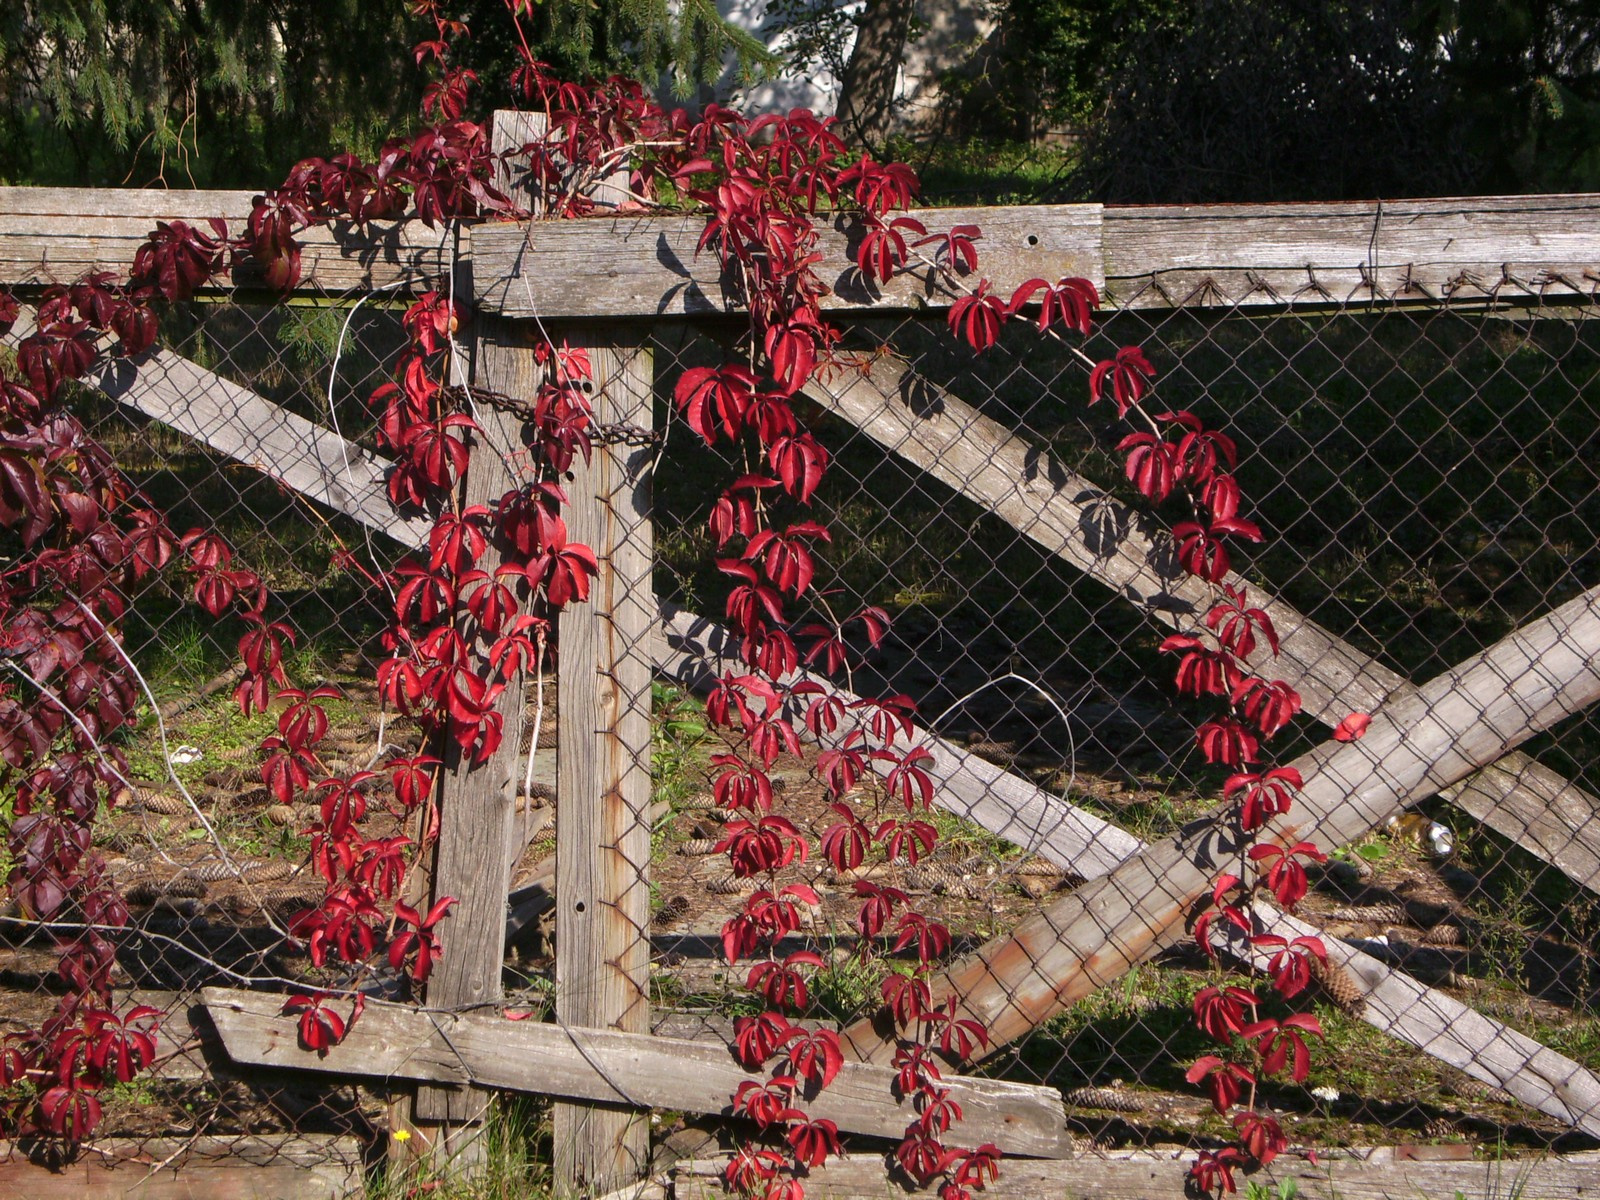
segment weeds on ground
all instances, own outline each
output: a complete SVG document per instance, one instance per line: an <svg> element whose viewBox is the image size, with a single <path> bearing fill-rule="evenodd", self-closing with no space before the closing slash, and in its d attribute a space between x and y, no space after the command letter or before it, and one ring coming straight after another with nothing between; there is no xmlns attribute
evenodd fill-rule
<svg viewBox="0 0 1600 1200"><path fill-rule="evenodd" d="M369 1176L358 1200L416 1200L422 1196L432 1200L546 1200L552 1194L549 1176L550 1140L547 1105L531 1098L498 1099L490 1108L485 1130L485 1155L481 1167L464 1180L424 1162L401 1168L385 1163ZM402 1132L390 1136L404 1141L409 1135Z"/></svg>
<svg viewBox="0 0 1600 1200"><path fill-rule="evenodd" d="M675 806L698 789L700 773L695 768L703 765L706 758L705 746L709 738L700 703L682 688L657 681L652 684L652 748L651 771L654 799Z"/></svg>

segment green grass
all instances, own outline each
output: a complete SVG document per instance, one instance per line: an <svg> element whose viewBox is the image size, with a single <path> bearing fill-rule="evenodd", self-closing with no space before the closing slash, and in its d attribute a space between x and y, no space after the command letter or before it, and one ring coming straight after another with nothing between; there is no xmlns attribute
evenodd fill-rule
<svg viewBox="0 0 1600 1200"><path fill-rule="evenodd" d="M652 683L652 745L651 774L654 799L675 805L700 790L704 766L707 759L710 734L705 722L701 703L680 687L658 681Z"/></svg>
<svg viewBox="0 0 1600 1200"><path fill-rule="evenodd" d="M807 1016L846 1025L881 1005L880 985L893 966L880 958L864 959L858 954L835 945L820 948L826 963L814 972L810 985L810 1004Z"/></svg>
<svg viewBox="0 0 1600 1200"><path fill-rule="evenodd" d="M435 1200L547 1200L551 1195L549 1109L545 1102L526 1097L496 1098L491 1104L484 1132L485 1146L481 1164L468 1175L423 1161L407 1169L381 1164L368 1178L358 1200L410 1200L423 1195Z"/></svg>
<svg viewBox="0 0 1600 1200"><path fill-rule="evenodd" d="M1006 142L989 139L973 139L959 142L940 141L929 144L894 142L888 149L888 159L908 162L915 168L922 183L921 203L932 205L1012 205L1048 202L1061 194L1066 177L1075 164L1075 155L1070 148L1033 142Z"/></svg>

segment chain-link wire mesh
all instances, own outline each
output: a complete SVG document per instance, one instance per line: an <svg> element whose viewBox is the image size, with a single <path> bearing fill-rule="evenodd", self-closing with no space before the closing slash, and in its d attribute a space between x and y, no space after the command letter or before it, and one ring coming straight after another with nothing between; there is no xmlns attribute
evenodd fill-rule
<svg viewBox="0 0 1600 1200"><path fill-rule="evenodd" d="M290 917L322 900L322 883L309 868L306 828L316 817L316 793L283 805L262 783L259 743L277 728L278 710L242 715L233 693L242 676L238 642L248 625L231 615L213 621L195 602L193 577L175 568L151 575L128 600L119 633L142 690L137 724L114 739L128 763L130 787L95 822L95 843L130 910L129 926L115 936L114 1010L150 1005L164 1013L154 1069L104 1089L95 1145L147 1167L186 1164L203 1179L207 1160L246 1154L256 1165L342 1189L360 1178L363 1137L370 1143L384 1098L355 1079L346 1084L297 1073L252 1071L229 1064L199 1004L199 988L336 983L283 938ZM369 496L374 418L366 397L386 378L402 341L398 307L303 297L286 306L243 297L172 305L164 317L160 350L136 370L114 364L95 386L73 387L71 409L109 452L125 480L181 533L193 528L222 535L231 553L231 569L256 573L268 589L265 617L294 631L283 663L293 687L339 687L319 753L329 775L372 767L385 745L421 747L416 724L382 712L373 678L387 606L357 571L387 573L407 546L351 517L358 496L376 512L386 508L381 488ZM22 920L5 928L1 952L4 1023L11 1029L35 1027L53 1011L61 987L50 933Z"/></svg>
<svg viewBox="0 0 1600 1200"><path fill-rule="evenodd" d="M843 877L815 858L779 876L815 887L823 902L780 948L821 948L807 1016L849 1025L878 1004L878 978L856 953L851 889L857 877L902 888L952 926L960 952L1032 928L1030 977L1056 970L1076 895L1123 895L1119 864L1216 807L1222 780L1193 744L1201 706L1174 698L1160 638L1197 625L1196 601L1171 570L1165 534L1124 479L1112 406L1088 407L1084 366L1062 345L1016 327L982 357L953 345L941 321L879 318L851 323L845 348L862 358L810 387L801 416L833 456L814 514L831 532L816 587L823 621L879 605L893 618L885 642L837 682L859 696L910 695L939 788L939 851L912 869L875 864ZM1600 583L1594 430L1600 341L1591 305L1501 294L1494 303L1111 309L1102 345L1141 344L1158 371L1156 410L1190 410L1236 439L1248 512L1267 536L1237 557L1255 604L1273 595L1303 618L1285 672L1307 704L1272 752L1283 763L1323 745L1328 720L1390 704ZM592 541L611 539L578 632L559 630L567 692L548 657L533 669L513 778L505 1000L561 1020L727 1042L755 1002L723 955L721 928L749 890L714 852L730 816L712 796L713 756L734 748L708 727L694 689L734 659L716 630L728 584L706 525L710 498L759 463L701 446L671 414L670 388L685 367L714 363L742 326L709 320L655 329L655 439L638 436L643 410L607 415L594 460L563 486L592 513ZM1366 956L1346 972L1326 971L1308 997L1326 1030L1303 1085L1272 1081L1258 1098L1306 1146L1429 1140L1563 1148L1589 1144L1596 1029L1595 725L1582 711L1527 739L1523 752L1451 796L1421 782L1405 811L1335 846L1300 914L1326 940ZM124 742L138 788L97 834L134 915L119 943L118 999L170 1011L161 1068L109 1095L101 1137L143 1140L163 1157L183 1139L249 1133L303 1155L307 1137L385 1139L381 1094L359 1084L234 1069L206 1037L194 1003L199 986L333 982L281 941L286 916L322 893L306 872L308 811L279 805L259 784L255 748L276 716L240 717L231 696L239 626L198 618L176 576L135 597L123 633L156 704ZM269 614L296 629L288 672L296 686L334 683L329 769L369 767L385 745L420 750L420 729L382 710L373 679L388 602L354 570L388 571L417 539L384 511L368 397L402 345L397 309L378 300L255 304L178 305L162 332L172 355L347 440L349 455L303 431L306 464L323 483L278 484L294 463L259 464L260 413L228 401L190 436L152 418L170 358L146 365L120 403L85 388L74 403L128 477L183 529L215 526L271 591ZM1242 967L1209 963L1173 920L1135 946L1126 923L1104 937L1133 961L1061 1006L1017 998L1003 1016L1027 1026L984 1069L1061 1091L1079 1140L1108 1147L1213 1144L1231 1132L1183 1072L1214 1045L1194 1025L1193 995ZM19 935L5 943L7 1018L35 1021L53 1005L52 947ZM831 821L813 746L774 767L778 808L813 838ZM570 787L594 826L589 864L558 881L554 836ZM639 394L641 365L623 346L590 344L600 402ZM654 1140L677 1154L738 1135L687 1117ZM1466 746L1486 694L1423 713ZM574 1129L608 1118L636 1128L618 1143L647 1153L641 1118L572 1106ZM608 950L557 965L562 921ZM597 720L565 718L593 658ZM563 1009L567 990L610 996L617 1014ZM1375 966L1402 982L1368 996ZM597 1182L630 1163L581 1165ZM647 563L667 627L658 641ZM1490 761L1521 736L1500 726ZM615 915L606 939L590 904ZM1406 1017L1384 1015L1409 987ZM1564 1057L1535 1062L1535 1041Z"/></svg>
<svg viewBox="0 0 1600 1200"><path fill-rule="evenodd" d="M1183 930L1195 896L1179 890L1159 905L1116 875L1105 892L1088 890L1143 844L1162 842L1219 805L1225 771L1207 766L1194 737L1210 710L1174 694L1162 637L1200 628L1204 596L1175 569L1168 534L1180 504L1152 516L1123 475L1120 423L1110 402L1089 408L1086 368L1066 347L1015 325L981 357L954 343L942 321L886 318L849 325L860 363L808 387L807 422L833 455L815 513L833 534L816 585L830 617L879 604L894 618L886 641L844 683L858 695L909 694L939 766L942 840L931 864L865 868L941 914L967 949L1025 928L1034 968L998 977L1030 998L967 995L971 1012L1027 1028L989 1060L989 1070L1061 1089L1078 1137L1093 1146L1214 1145L1233 1131L1183 1074L1198 1057L1221 1049L1197 1027L1192 1002L1201 987L1231 980L1270 996L1266 975L1206 959ZM1238 441L1246 513L1266 536L1234 557L1254 605L1270 599L1287 657L1258 668L1301 689L1307 709L1267 752L1276 764L1316 751L1343 715L1403 705L1406 690L1450 673L1514 631L1600 584L1593 432L1600 345L1591 305L1503 291L1494 302L1112 309L1093 356L1140 344L1159 372L1152 412L1189 410ZM1257 1105L1279 1115L1294 1143L1327 1147L1430 1140L1541 1148L1588 1145L1595 1056L1595 725L1582 711L1527 739L1524 752L1445 797L1424 783L1331 851L1299 913L1298 932L1362 954L1288 1005L1264 999L1263 1015L1309 1007L1324 1025L1305 1082L1264 1081ZM706 523L711 486L761 466L675 436L658 471L658 590L691 612L720 620L724 593ZM824 897L815 932L833 952L815 985L814 1016L851 1022L879 1001L851 953L850 882L811 862L801 871ZM1437 754L1466 743L1479 710L1529 679L1502 667L1503 684L1406 713L1406 737L1442 721ZM811 757L780 769L784 811L815 835L831 820ZM721 1030L744 1001L716 996L716 967L692 1003L682 968L658 984L658 1000ZM703 326L670 342L670 374L712 361L737 330ZM701 892L674 928L706 940L733 910ZM679 813L668 830L683 849L708 850L715 832L699 814ZM1085 983L1062 942L1131 960ZM1500 719L1491 753L1523 740ZM1307 771L1306 807L1333 803ZM1543 1072L1574 1090L1561 1100L1537 1081ZM1539 1042L1565 1057L1537 1064ZM1040 1003L1054 986L1072 1003ZM1111 919L1119 896L1135 916ZM1070 907L1080 890L1100 908Z"/></svg>

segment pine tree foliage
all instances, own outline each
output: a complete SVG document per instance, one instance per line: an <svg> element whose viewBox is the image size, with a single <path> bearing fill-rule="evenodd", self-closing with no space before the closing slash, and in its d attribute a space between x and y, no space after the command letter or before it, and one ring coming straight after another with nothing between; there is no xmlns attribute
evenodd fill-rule
<svg viewBox="0 0 1600 1200"><path fill-rule="evenodd" d="M781 63L760 39L722 17L715 0L530 0L523 19L534 36L533 52L567 77L577 79L621 73L684 98L719 78L730 60L745 83L773 74ZM504 76L483 68L491 63L509 64L511 47L502 39L477 37L462 48L469 59L478 59L480 75L487 79ZM475 29L497 29L496 10L503 10L503 0L475 0L469 24Z"/></svg>
<svg viewBox="0 0 1600 1200"><path fill-rule="evenodd" d="M307 155L350 151L370 156L387 136L404 133L415 122L422 81L411 54L420 31L405 0L14 0L0 9L0 183L256 187ZM760 41L721 18L714 0L525 0L523 21L536 37L530 49L573 79L622 73L687 96L734 61L748 79L769 72L777 62ZM512 102L503 89L518 48L504 0L462 0L458 10L474 33L457 46L484 81L486 105Z"/></svg>
<svg viewBox="0 0 1600 1200"><path fill-rule="evenodd" d="M420 83L405 50L415 34L404 5L393 0L22 0L0 10L0 166L9 180L73 183L166 182L175 186L248 184L280 172L300 154L335 146L370 149L380 132L410 117Z"/></svg>

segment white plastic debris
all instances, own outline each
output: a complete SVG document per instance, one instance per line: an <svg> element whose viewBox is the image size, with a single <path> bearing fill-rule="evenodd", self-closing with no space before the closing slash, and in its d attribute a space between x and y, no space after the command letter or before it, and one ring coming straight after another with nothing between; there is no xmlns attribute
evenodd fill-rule
<svg viewBox="0 0 1600 1200"><path fill-rule="evenodd" d="M184 743L172 749L168 756L168 761L175 766L187 765L198 762L203 758L203 752L198 748Z"/></svg>

